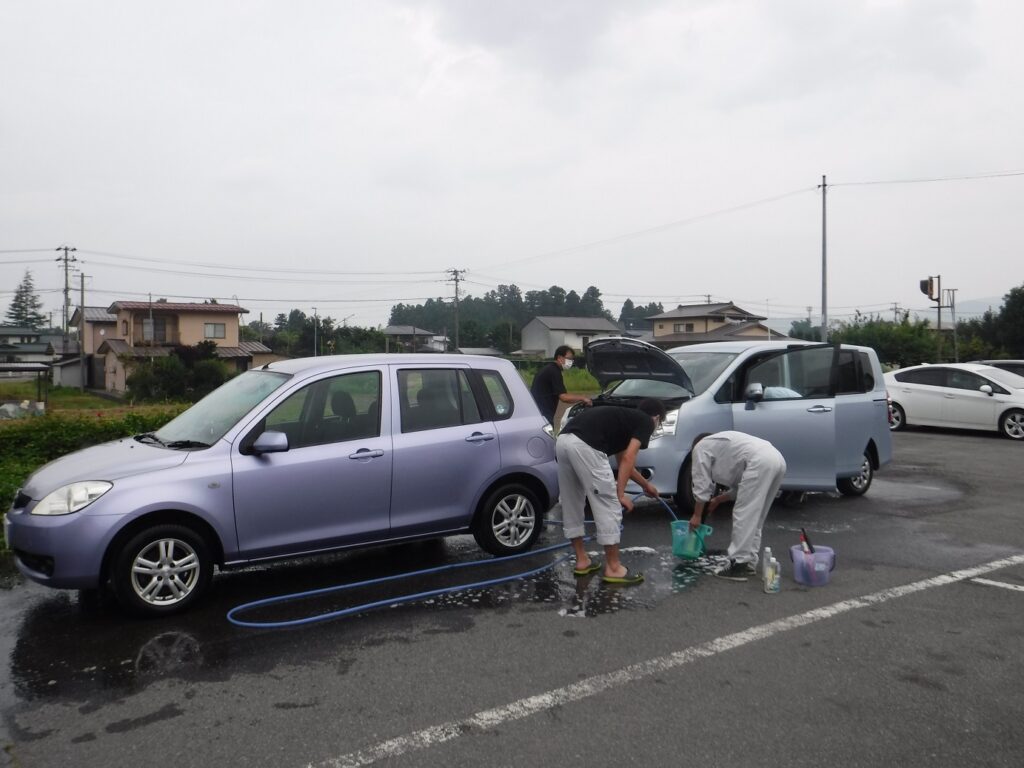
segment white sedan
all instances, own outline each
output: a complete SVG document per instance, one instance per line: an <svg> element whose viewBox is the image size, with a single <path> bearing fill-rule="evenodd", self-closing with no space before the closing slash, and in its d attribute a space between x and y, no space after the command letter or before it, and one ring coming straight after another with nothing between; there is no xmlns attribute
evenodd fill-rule
<svg viewBox="0 0 1024 768"><path fill-rule="evenodd" d="M954 364L950 363L913 366L886 373L884 377L892 403L891 429L898 430L909 424L968 429L998 431L1007 438L1024 441L1024 377L991 366L970 363Z"/></svg>

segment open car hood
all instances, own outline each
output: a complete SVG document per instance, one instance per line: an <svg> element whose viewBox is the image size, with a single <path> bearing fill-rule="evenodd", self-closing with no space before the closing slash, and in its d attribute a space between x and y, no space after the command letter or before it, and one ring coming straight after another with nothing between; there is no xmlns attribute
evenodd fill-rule
<svg viewBox="0 0 1024 768"><path fill-rule="evenodd" d="M678 361L654 345L635 339L620 337L594 339L586 348L586 359L587 369L604 388L612 382L633 379L646 379L673 383L693 393L694 389L691 380Z"/></svg>

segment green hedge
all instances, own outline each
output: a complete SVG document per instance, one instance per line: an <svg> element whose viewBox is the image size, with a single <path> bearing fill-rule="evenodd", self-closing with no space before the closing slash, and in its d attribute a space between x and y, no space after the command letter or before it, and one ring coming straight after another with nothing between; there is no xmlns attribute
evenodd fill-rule
<svg viewBox="0 0 1024 768"><path fill-rule="evenodd" d="M158 429L183 410L185 405L161 409L149 409L105 416L90 416L55 413L0 423L0 511L9 509L15 494L30 473L45 463L80 449L123 437Z"/></svg>

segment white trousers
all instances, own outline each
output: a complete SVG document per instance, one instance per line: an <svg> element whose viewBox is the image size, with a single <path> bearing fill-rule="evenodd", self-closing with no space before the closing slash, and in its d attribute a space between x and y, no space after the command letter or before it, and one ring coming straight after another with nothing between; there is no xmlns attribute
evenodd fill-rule
<svg viewBox="0 0 1024 768"><path fill-rule="evenodd" d="M750 563L756 566L759 556L763 525L786 472L786 463L781 454L775 450L752 459L745 468L736 489L736 498L733 509L731 542L728 551L729 558L741 563Z"/></svg>
<svg viewBox="0 0 1024 768"><path fill-rule="evenodd" d="M616 491L616 481L611 469L608 456L585 443L573 434L559 434L555 449L558 469L564 538L572 539L584 536L585 501L589 500L596 527L596 541L603 546L619 544L622 510Z"/></svg>

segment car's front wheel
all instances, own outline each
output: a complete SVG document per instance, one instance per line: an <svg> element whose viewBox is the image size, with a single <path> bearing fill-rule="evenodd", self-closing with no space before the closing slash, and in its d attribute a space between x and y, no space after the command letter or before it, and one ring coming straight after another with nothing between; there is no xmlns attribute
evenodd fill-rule
<svg viewBox="0 0 1024 768"><path fill-rule="evenodd" d="M496 489L487 497L476 518L473 528L473 535L480 547L491 554L501 557L527 551L539 536L542 524L542 514L539 501L533 491L521 484L509 484Z"/></svg>
<svg viewBox="0 0 1024 768"><path fill-rule="evenodd" d="M906 424L906 418L904 409L898 403L892 403L892 416L890 426L890 431L899 431L905 428Z"/></svg>
<svg viewBox="0 0 1024 768"><path fill-rule="evenodd" d="M132 537L118 551L113 560L112 583L117 600L123 608L136 615L149 616L165 615L184 610L197 601L206 590L212 577L213 564L208 545L202 536L190 527L174 524L159 524L146 529Z"/></svg>
<svg viewBox="0 0 1024 768"><path fill-rule="evenodd" d="M1007 438L1015 440L1024 440L1024 410L1014 409L1003 414L1000 420L1000 432Z"/></svg>
<svg viewBox="0 0 1024 768"><path fill-rule="evenodd" d="M870 458L866 453L862 458L862 465L859 473L851 477L837 479L837 487L841 494L847 496L860 496L866 493L872 482L874 469Z"/></svg>

